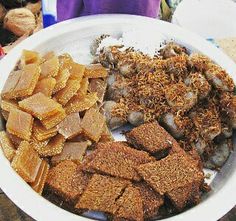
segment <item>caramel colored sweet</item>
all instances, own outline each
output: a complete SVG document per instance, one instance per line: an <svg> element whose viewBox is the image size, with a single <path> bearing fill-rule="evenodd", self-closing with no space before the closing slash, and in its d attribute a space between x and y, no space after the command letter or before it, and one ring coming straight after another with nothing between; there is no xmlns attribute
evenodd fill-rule
<svg viewBox="0 0 236 221"><path fill-rule="evenodd" d="M14 109L13 108L10 112L7 122L6 127L8 132L16 136L25 140L29 141L31 136L32 130L33 121L33 117L29 114L20 110Z"/></svg>
<svg viewBox="0 0 236 221"><path fill-rule="evenodd" d="M76 208L81 209L86 209L90 210L106 212L109 213L114 214L117 209L116 200L122 193L122 192L130 182L122 179L95 174L93 176L89 182L87 187L84 192L80 198L78 203L76 204Z"/></svg>
<svg viewBox="0 0 236 221"><path fill-rule="evenodd" d="M117 218L123 220L142 221L144 220L143 207L141 195L139 189L134 187L130 185L131 186L127 187L122 195L117 201L116 203L118 207L118 209L115 213L115 221Z"/></svg>
<svg viewBox="0 0 236 221"><path fill-rule="evenodd" d="M66 112L68 114L76 112L80 112L86 110L87 110L93 106L97 101L98 99L96 93L90 93L81 98L81 96L76 96L71 99L65 106Z"/></svg>
<svg viewBox="0 0 236 221"><path fill-rule="evenodd" d="M50 129L56 126L65 119L66 115L65 110L63 108L59 108L61 109L58 109L58 112L52 116L49 117L42 120L41 122L44 126L46 129Z"/></svg>
<svg viewBox="0 0 236 221"><path fill-rule="evenodd" d="M13 161L12 160L15 155L15 151L16 152L15 148L13 144L9 138L6 132L5 131L1 131L0 134L0 145L5 156L9 161Z"/></svg>
<svg viewBox="0 0 236 221"><path fill-rule="evenodd" d="M64 106L76 93L79 90L80 86L80 81L78 80L68 80L66 85L63 89L56 93L54 97L55 97L58 102Z"/></svg>
<svg viewBox="0 0 236 221"><path fill-rule="evenodd" d="M18 102L14 100L1 100L1 109L5 111L10 112L11 109L18 109Z"/></svg>
<svg viewBox="0 0 236 221"><path fill-rule="evenodd" d="M55 165L65 160L71 160L76 163L78 164L82 162L83 158L85 155L87 149L91 144L91 142L89 141L86 141L82 142L66 142L62 152L58 155L53 156L51 160L51 162L54 166Z"/></svg>
<svg viewBox="0 0 236 221"><path fill-rule="evenodd" d="M84 165L84 170L91 172L92 171L99 173L106 174L113 176L127 179L136 181L140 181L141 178L136 171L136 167L142 164L150 162L155 161L155 158L150 156L147 152L137 150L130 147L124 142L109 142L105 143L100 143L96 146L96 150L91 154L91 158L87 164L88 165Z"/></svg>
<svg viewBox="0 0 236 221"><path fill-rule="evenodd" d="M70 76L70 73L68 69L64 69L62 70L60 69L57 76L55 77L56 81L56 84L53 90L53 94L54 94L59 91L65 87L66 87L67 82Z"/></svg>
<svg viewBox="0 0 236 221"><path fill-rule="evenodd" d="M89 83L88 78L87 79L86 77L82 79L80 85L80 87L77 93L79 95L82 97L86 95L88 90Z"/></svg>
<svg viewBox="0 0 236 221"><path fill-rule="evenodd" d="M97 94L98 100L101 104L103 101L106 90L107 84L107 82L101 79L99 79L95 78L97 79L92 79L90 80L89 89L90 92L96 92Z"/></svg>
<svg viewBox="0 0 236 221"><path fill-rule="evenodd" d="M57 126L58 130L59 133L63 135L66 139L70 139L78 135L82 132L81 123L81 121L79 113L73 113L71 114L66 116L66 118Z"/></svg>
<svg viewBox="0 0 236 221"><path fill-rule="evenodd" d="M111 132L108 127L106 123L105 123L103 127L103 129L99 142L105 142L114 141L114 139Z"/></svg>
<svg viewBox="0 0 236 221"><path fill-rule="evenodd" d="M65 53L63 54L58 56L60 67L61 70L68 69L70 71L72 67L73 61L72 57L67 53Z"/></svg>
<svg viewBox="0 0 236 221"><path fill-rule="evenodd" d="M38 141L33 135L32 138L30 142L30 144L34 150L36 150L37 153L41 153L40 151L49 143L50 139L42 141Z"/></svg>
<svg viewBox="0 0 236 221"><path fill-rule="evenodd" d="M4 110L2 110L1 113L3 118L7 121L9 116L9 112L8 112Z"/></svg>
<svg viewBox="0 0 236 221"><path fill-rule="evenodd" d="M15 157L14 157L12 162L11 165L16 172L27 182L34 182L38 173L38 171L40 167L42 161L39 157L36 151L32 148L28 142L24 141L22 141L18 149L17 149Z"/></svg>
<svg viewBox="0 0 236 221"><path fill-rule="evenodd" d="M167 150L172 147L173 141L174 140L169 133L156 122L151 122L153 123L146 123L133 129L129 132L125 134L127 141L133 145L138 149L142 149L151 153L154 153Z"/></svg>
<svg viewBox="0 0 236 221"><path fill-rule="evenodd" d="M158 211L161 205L162 206L164 204L164 200L162 196L154 191L153 189L144 182L139 183L135 184L135 187L138 188L141 195L143 206L144 218L146 219L150 219L158 215Z"/></svg>
<svg viewBox="0 0 236 221"><path fill-rule="evenodd" d="M57 76L59 69L59 61L57 56L54 56L47 60L39 66L41 67L41 72L40 79L48 77L53 77Z"/></svg>
<svg viewBox="0 0 236 221"><path fill-rule="evenodd" d="M137 169L138 172L146 182L150 184L155 191L162 195L173 190L188 184L194 182L198 183L199 185L204 181L204 177L203 173L197 166L195 162L191 160L188 156L181 154L177 153L168 156L163 159L138 166Z"/></svg>
<svg viewBox="0 0 236 221"><path fill-rule="evenodd" d="M103 131L103 128L105 123L105 119L103 115L97 110L93 108L92 108L87 111L86 112L81 123L82 131L83 129L84 134L94 141L97 142L98 142L100 138Z"/></svg>
<svg viewBox="0 0 236 221"><path fill-rule="evenodd" d="M90 65L86 66L85 71L85 77L92 78L102 78L107 77L108 73L106 69L100 64L92 64L94 65Z"/></svg>
<svg viewBox="0 0 236 221"><path fill-rule="evenodd" d="M54 156L61 153L63 149L65 141L64 137L61 135L59 134L57 135L51 139L47 145L37 149L37 151L41 157L47 157Z"/></svg>
<svg viewBox="0 0 236 221"><path fill-rule="evenodd" d="M41 92L42 93L46 96L48 97L52 97L51 96L53 92L53 90L56 84L56 80L54 78L50 77L46 78L45 78L39 81L38 82L36 85L34 92L34 94Z"/></svg>
<svg viewBox="0 0 236 221"><path fill-rule="evenodd" d="M40 69L38 65L36 64L30 64L25 66L22 70L17 71L13 71L9 76L6 82L2 91L2 97L6 99L12 99L25 97L31 95L32 95L33 92L37 83L40 73Z"/></svg>
<svg viewBox="0 0 236 221"><path fill-rule="evenodd" d="M52 51L50 51L45 54L43 56L41 60L42 60L42 64L43 63L48 60L56 56L54 52Z"/></svg>
<svg viewBox="0 0 236 221"><path fill-rule="evenodd" d="M83 79L85 71L85 66L74 62L72 64L71 62L71 67L70 71L71 75L70 74L70 79L74 80L78 80L80 83L82 79Z"/></svg>
<svg viewBox="0 0 236 221"><path fill-rule="evenodd" d="M35 64L33 63L39 64L40 62L40 56L38 52L27 50L23 50L21 58L21 65L24 66L30 64Z"/></svg>
<svg viewBox="0 0 236 221"><path fill-rule="evenodd" d="M52 116L57 113L61 109L61 105L52 99L47 97L43 94L40 91L39 93L32 95L32 96L21 101L19 103L20 108L31 114L41 120L49 117Z"/></svg>
<svg viewBox="0 0 236 221"><path fill-rule="evenodd" d="M56 135L57 133L57 128L55 127L50 129L46 129L40 122L41 121L35 120L33 126L33 136L39 141L43 141L48 139Z"/></svg>
<svg viewBox="0 0 236 221"><path fill-rule="evenodd" d="M78 165L71 161L67 160L60 163L56 166L50 169L47 177L46 184L49 188L51 192L56 194L60 196L65 201L73 203L77 201L79 197L83 192L90 178L90 176L84 173L80 170L78 170Z"/></svg>
<svg viewBox="0 0 236 221"><path fill-rule="evenodd" d="M49 168L49 164L44 160L42 160L41 164L38 171L37 175L34 182L30 183L30 185L35 191L41 195L43 191L46 180L48 174Z"/></svg>
<svg viewBox="0 0 236 221"><path fill-rule="evenodd" d="M9 138L15 147L17 149L20 144L23 140L20 138L12 134L7 132L7 134Z"/></svg>

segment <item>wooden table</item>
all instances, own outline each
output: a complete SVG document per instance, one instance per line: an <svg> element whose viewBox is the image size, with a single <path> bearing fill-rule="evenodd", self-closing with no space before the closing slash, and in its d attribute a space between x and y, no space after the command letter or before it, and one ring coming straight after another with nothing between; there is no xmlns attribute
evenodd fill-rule
<svg viewBox="0 0 236 221"><path fill-rule="evenodd" d="M11 202L4 193L3 193L0 188L0 221L35 221L27 215ZM230 49L235 48L236 50L236 39L233 39L233 43L232 41L232 37L231 39L224 39L226 46L223 44L222 46L222 40L221 40L218 42L222 47L226 53L227 54L232 57L235 61L236 63L236 58L232 56L232 50ZM231 211L218 221L236 221L236 205ZM231 41L233 45L229 45L229 41Z"/></svg>

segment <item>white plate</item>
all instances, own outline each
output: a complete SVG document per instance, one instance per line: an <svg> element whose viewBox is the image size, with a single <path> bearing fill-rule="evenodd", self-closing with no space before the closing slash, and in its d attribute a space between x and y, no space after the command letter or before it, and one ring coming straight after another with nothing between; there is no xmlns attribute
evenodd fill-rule
<svg viewBox="0 0 236 221"><path fill-rule="evenodd" d="M101 34L110 34L114 36L119 36L125 31L132 29L142 30L147 35L151 35L154 33L161 33L168 37L184 45L189 49L201 52L211 58L217 63L226 69L236 83L236 74L235 76L236 65L222 52L200 37L174 25L153 19L138 16L124 15L102 15L98 16L85 17L64 22L43 30L24 41L11 51L4 59L0 61L0 90L1 90L10 72L14 67L20 56L23 49L32 49L44 52L52 50L60 53L65 52L69 52L78 60L82 60L89 52L89 46L92 40ZM0 186L12 201L24 211L35 219L41 221L70 221L87 220L86 218L75 215L64 210L54 205L34 192L11 167L9 163L0 150ZM234 150L227 162L211 183L212 190L204 199L200 204L190 210L165 220L172 221L190 220L193 221L203 220L214 221L221 217L233 207L236 203L236 154Z"/></svg>

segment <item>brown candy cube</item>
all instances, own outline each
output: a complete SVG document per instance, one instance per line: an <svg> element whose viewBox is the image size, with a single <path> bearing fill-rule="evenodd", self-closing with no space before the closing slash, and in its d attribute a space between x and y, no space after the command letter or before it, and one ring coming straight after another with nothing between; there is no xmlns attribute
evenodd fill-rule
<svg viewBox="0 0 236 221"><path fill-rule="evenodd" d="M70 73L68 69L64 69L62 70L60 69L57 76L55 77L56 81L56 84L53 90L53 94L54 94L59 91L65 87L66 87L67 82L70 76Z"/></svg>
<svg viewBox="0 0 236 221"><path fill-rule="evenodd" d="M13 144L9 138L6 132L5 131L1 131L0 134L0 147L1 147L6 158L10 161L12 161L13 157L15 156L15 152L16 152L15 148Z"/></svg>
<svg viewBox="0 0 236 221"><path fill-rule="evenodd" d="M59 69L59 61L57 56L54 56L47 60L39 66L41 67L41 72L40 79L48 77L53 77L57 76Z"/></svg>
<svg viewBox="0 0 236 221"><path fill-rule="evenodd" d="M51 97L53 90L56 84L56 80L54 78L50 77L49 78L45 78L39 81L38 82L35 88L34 93L35 94L40 92L44 94L45 96L50 97Z"/></svg>

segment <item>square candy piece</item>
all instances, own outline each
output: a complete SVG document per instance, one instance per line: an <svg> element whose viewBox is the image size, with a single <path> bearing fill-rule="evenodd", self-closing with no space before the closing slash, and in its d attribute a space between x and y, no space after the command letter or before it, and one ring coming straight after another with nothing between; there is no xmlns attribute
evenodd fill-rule
<svg viewBox="0 0 236 221"><path fill-rule="evenodd" d="M86 112L84 116L82 121L81 126L85 135L89 137L91 139L96 142L98 142L101 136L105 122L105 117L97 110L93 108L92 108L87 111Z"/></svg>
<svg viewBox="0 0 236 221"><path fill-rule="evenodd" d="M173 142L174 138L169 135L170 134L156 122L151 122L153 123L146 123L133 129L129 132L125 134L127 141L133 145L138 149L141 149L149 152L154 154L163 151L167 150L172 147Z"/></svg>
<svg viewBox="0 0 236 221"><path fill-rule="evenodd" d="M66 115L65 110L63 108L59 108L57 113L49 117L42 120L41 122L44 126L46 129L50 129L55 127L61 122L65 119Z"/></svg>
<svg viewBox="0 0 236 221"><path fill-rule="evenodd" d="M56 155L52 157L51 162L54 166L55 165L65 160L71 160L76 163L78 164L81 163L88 147L89 145L90 147L91 143L90 141L85 141L83 142L66 142L62 151L59 155Z"/></svg>
<svg viewBox="0 0 236 221"><path fill-rule="evenodd" d="M81 96L82 97L86 95L88 91L89 84L88 77L87 79L86 77L81 80L79 91L78 89L77 94Z"/></svg>
<svg viewBox="0 0 236 221"><path fill-rule="evenodd" d="M86 66L85 71L85 77L92 78L104 78L108 76L108 73L106 69L100 64L94 64Z"/></svg>
<svg viewBox="0 0 236 221"><path fill-rule="evenodd" d="M54 94L59 91L65 87L66 87L67 82L70 76L70 73L68 69L62 69L62 70L60 69L57 76L56 77L55 76L56 84L53 90L53 94Z"/></svg>
<svg viewBox="0 0 236 221"><path fill-rule="evenodd" d="M57 195L58 195L66 201L68 202L75 203L83 192L90 178L90 176L78 170L78 165L71 161L67 160L60 163L56 166L50 169L48 174L46 183L50 190Z"/></svg>
<svg viewBox="0 0 236 221"><path fill-rule="evenodd" d="M0 134L0 147L1 147L6 158L10 161L12 161L13 157L14 157L16 152L15 148L13 144L9 138L6 132L5 131L1 131Z"/></svg>
<svg viewBox="0 0 236 221"><path fill-rule="evenodd" d="M76 96L76 94L80 87L80 81L78 80L70 80L70 78L67 82L66 86L61 90L54 95L56 96L54 96L57 101L64 106L75 94Z"/></svg>
<svg viewBox="0 0 236 221"><path fill-rule="evenodd" d="M130 184L130 182L122 179L95 174L91 179L89 182L87 187L84 192L80 198L78 203L76 204L76 208L81 209L85 209L104 212L114 214L117 209L116 200L122 193L126 186Z"/></svg>
<svg viewBox="0 0 236 221"><path fill-rule="evenodd" d="M38 171L40 167L42 161L36 151L32 148L28 142L24 141L22 141L18 149L17 149L15 157L14 157L12 162L11 165L16 172L27 182L34 182L38 173Z"/></svg>
<svg viewBox="0 0 236 221"><path fill-rule="evenodd" d="M136 166L153 161L155 161L155 158L150 156L147 152L137 150L130 147L124 142L108 142L106 143L100 143L96 146L96 150L92 154L90 162L86 165L85 170L94 171L98 173L107 174L113 176L127 179L137 181L139 181L141 178L136 171Z"/></svg>
<svg viewBox="0 0 236 221"><path fill-rule="evenodd" d="M41 59L39 53L34 51L27 50L23 50L21 58L21 66L24 66L30 64L35 64L33 63L39 64Z"/></svg>
<svg viewBox="0 0 236 221"><path fill-rule="evenodd" d="M61 105L52 99L51 99L40 92L36 94L19 102L19 106L24 110L29 113L41 120L49 117L57 113L62 108Z"/></svg>
<svg viewBox="0 0 236 221"><path fill-rule="evenodd" d="M51 139L47 145L37 149L37 151L41 157L49 157L54 156L61 153L64 147L65 140L63 136L59 134L57 135Z"/></svg>
<svg viewBox="0 0 236 221"><path fill-rule="evenodd" d="M50 97L51 97L53 90L56 84L56 80L54 78L50 77L49 78L45 78L41 80L39 80L37 84L33 93L35 94L40 92L44 94L45 96Z"/></svg>
<svg viewBox="0 0 236 221"><path fill-rule="evenodd" d="M73 113L71 114L66 116L66 118L57 126L58 130L59 133L63 135L66 139L70 139L78 135L82 132L81 123L81 121L79 113Z"/></svg>
<svg viewBox="0 0 236 221"><path fill-rule="evenodd" d="M141 195L139 189L134 187L130 185L130 186L127 187L122 195L117 201L116 203L118 207L118 209L115 213L115 221L118 217L118 220L127 220L138 221L142 221L144 220L143 207Z"/></svg>
<svg viewBox="0 0 236 221"><path fill-rule="evenodd" d="M59 61L57 56L55 56L50 58L40 65L41 69L41 72L40 79L48 77L53 77L57 76L59 69Z"/></svg>
<svg viewBox="0 0 236 221"><path fill-rule="evenodd" d="M1 100L1 106L2 110L9 112L10 112L11 109L16 109L20 108L18 106L18 102L15 100Z"/></svg>
<svg viewBox="0 0 236 221"><path fill-rule="evenodd" d="M76 112L79 112L87 110L93 106L97 102L98 98L96 94L97 93L90 93L86 95L81 97L81 95L77 95L72 98L66 105L65 107L67 115L68 114Z"/></svg>
<svg viewBox="0 0 236 221"><path fill-rule="evenodd" d="M95 78L97 79L92 79L90 80L89 89L90 92L96 92L98 97L98 101L101 103L103 102L105 93L106 92L107 82L101 79L99 79Z"/></svg>
<svg viewBox="0 0 236 221"><path fill-rule="evenodd" d="M30 185L35 191L41 195L43 191L46 180L48 174L49 168L49 164L44 160L42 160L41 164L38 171L37 175L34 182L33 181Z"/></svg>
<svg viewBox="0 0 236 221"><path fill-rule="evenodd" d="M35 120L33 126L33 136L39 141L43 141L48 139L56 135L57 133L57 128L55 127L50 129L46 129L40 122L41 121Z"/></svg>
<svg viewBox="0 0 236 221"><path fill-rule="evenodd" d="M70 78L72 80L78 80L80 83L82 79L83 79L85 71L85 66L74 62L72 64L71 62L71 66L70 73L71 73Z"/></svg>
<svg viewBox="0 0 236 221"><path fill-rule="evenodd" d="M168 156L163 159L138 166L137 169L138 172L147 183L157 192L162 195L173 190L193 182L199 183L199 185L203 183L204 177L203 171L199 170L195 162L186 155L177 153Z"/></svg>
<svg viewBox="0 0 236 221"><path fill-rule="evenodd" d="M36 64L30 64L25 66L22 70L12 72L9 76L4 86L2 93L2 97L8 99L22 98L27 96L32 95L33 92L38 81L38 80L40 73L40 69L38 65Z"/></svg>
<svg viewBox="0 0 236 221"><path fill-rule="evenodd" d="M70 71L72 68L72 64L74 63L72 57L67 53L63 53L65 54L62 54L58 56L60 67L61 70L66 69L68 69Z"/></svg>
<svg viewBox="0 0 236 221"><path fill-rule="evenodd" d="M6 127L8 132L24 140L25 140L29 141L31 136L33 123L33 117L29 114L20 110L14 109L13 108L10 112L7 122Z"/></svg>
<svg viewBox="0 0 236 221"><path fill-rule="evenodd" d="M138 188L141 195L143 206L144 216L145 220L147 219L151 219L158 215L158 211L161 205L162 206L164 203L164 199L161 195L156 192L148 185L144 182L142 182L135 184L135 187Z"/></svg>

